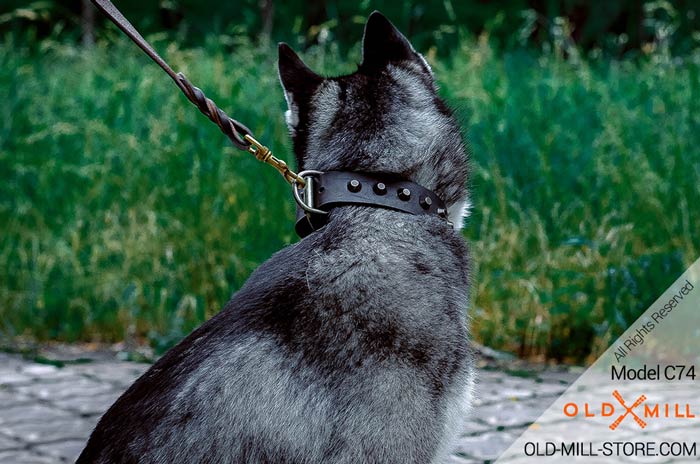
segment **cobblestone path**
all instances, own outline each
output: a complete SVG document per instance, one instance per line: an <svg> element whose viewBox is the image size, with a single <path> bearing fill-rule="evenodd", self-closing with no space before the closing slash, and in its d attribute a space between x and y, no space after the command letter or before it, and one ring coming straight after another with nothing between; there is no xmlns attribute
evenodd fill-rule
<svg viewBox="0 0 700 464"><path fill-rule="evenodd" d="M124 390L147 368L147 364L120 361L106 354L88 362L73 353L72 360L60 367L45 362L39 363L15 354L0 353L0 463L15 464L72 462L76 459L92 429L101 415ZM515 376L505 373L482 360L479 370L473 411L465 425L454 456L450 459L449 464L483 463L492 461L567 388L577 375L566 372L521 370Z"/></svg>

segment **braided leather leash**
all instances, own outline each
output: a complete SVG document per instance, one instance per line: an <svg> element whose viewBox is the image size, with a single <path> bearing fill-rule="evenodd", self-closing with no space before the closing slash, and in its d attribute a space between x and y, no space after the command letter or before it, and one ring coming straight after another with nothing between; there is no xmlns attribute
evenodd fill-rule
<svg viewBox="0 0 700 464"><path fill-rule="evenodd" d="M236 147L252 154L259 160L275 167L290 184L295 183L301 186L305 185L305 180L289 168L285 161L275 157L270 150L255 139L248 128L238 121L230 117L223 111L197 87L191 84L181 72L176 73L158 54L116 7L110 0L92 0L93 4L101 11L169 75L184 94L199 110L220 128Z"/></svg>
<svg viewBox="0 0 700 464"><path fill-rule="evenodd" d="M259 160L275 167L291 185L295 200L299 206L297 222L295 229L302 238L327 223L328 210L340 205L369 205L401 211L411 214L432 214L448 221L444 201L434 193L417 184L407 181L392 181L354 173L336 172L303 171L298 174L290 169L285 162L273 156L270 150L255 139L247 127L229 116L222 110L198 88L191 84L182 73L176 73L158 54L116 7L110 0L91 0L104 14L169 75L184 94L199 110L220 128L236 147L252 154ZM363 182L374 187L362 189Z"/></svg>

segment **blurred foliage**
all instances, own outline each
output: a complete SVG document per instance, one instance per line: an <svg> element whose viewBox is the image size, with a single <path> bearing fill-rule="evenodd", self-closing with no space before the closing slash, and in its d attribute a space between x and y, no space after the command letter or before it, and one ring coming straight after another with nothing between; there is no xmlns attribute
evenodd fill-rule
<svg viewBox="0 0 700 464"><path fill-rule="evenodd" d="M0 81L9 94L0 112L2 131L0 135L0 318L3 332L14 334L29 332L40 338L73 340L89 337L114 341L135 334L153 337L180 337L219 308L256 265L292 239L293 205L287 201L288 187L273 170L261 169L253 157L239 152L224 141L217 129L187 103L156 66L144 66L144 59L124 40L108 50L102 44L87 54L71 45L44 41L39 55L31 55L13 43L4 43L0 49ZM224 52L212 54L199 50L184 50L156 41L175 65L214 95L224 108L233 108L239 117L277 152L285 153L286 130L278 120L282 103L276 97L277 79L271 50L244 47L234 61ZM256 101L251 107L237 105L244 101ZM267 115L275 115L271 124Z"/></svg>
<svg viewBox="0 0 700 464"><path fill-rule="evenodd" d="M498 16L478 37L458 27L453 36L431 35L434 44L425 49L446 97L464 123L473 152L473 212L465 233L472 243L475 275L471 313L476 340L525 356L579 362L602 351L698 256L700 221L700 52L690 38L678 36L680 14L668 3L657 2L645 12L651 39L636 53L613 59L596 48L577 47L568 18L551 18L537 48L524 46L536 31L537 15L527 11L514 35L498 37ZM183 98L164 74L114 30L89 49L64 40L68 29L57 26L41 41L38 27L6 36L0 47L0 86L7 91L0 113L0 335L48 340L146 341L162 351L217 311L257 265L293 240L293 205L287 187L277 173L231 147L221 134ZM176 69L182 70L224 109L245 123L281 157L291 159L289 142L283 120L284 98L277 82L275 47L266 40L251 39L248 28L231 29L221 23L196 46L182 47L179 36L152 34L148 37ZM324 39L303 54L313 68L327 74L351 72L359 55L359 45ZM275 17L291 21L295 15L278 10ZM414 37L427 25L416 21ZM2 16L5 26L19 21ZM407 18L389 13L399 24ZM178 26L178 34L196 37Z"/></svg>
<svg viewBox="0 0 700 464"><path fill-rule="evenodd" d="M492 39L491 44L506 47L524 43L540 45L547 42L553 28L561 28L581 50L597 49L616 56L640 50L643 45L655 41L660 22L668 27L662 33L673 37L674 53L683 54L694 48L700 40L700 8L695 0L595 0L481 0L463 1L445 0L401 1L391 0L336 1L319 0L305 1L243 0L235 2L224 2L209 0L116 0L116 4L140 31L147 33L158 33L166 31L183 46L201 46L213 35L245 35L256 40L262 31L275 41L287 41L296 46L305 48L314 44L332 41L339 44L341 52L346 52L360 37L365 19L372 10L379 9L412 39L414 46L423 51L435 46L440 55L449 54L459 43L463 34L478 35L487 30ZM81 19L88 0L4 0L0 6L0 32L14 31L21 40L27 28L33 28L40 39L60 32L62 39L76 39L83 33ZM98 12L92 20L98 29L106 28L108 21Z"/></svg>

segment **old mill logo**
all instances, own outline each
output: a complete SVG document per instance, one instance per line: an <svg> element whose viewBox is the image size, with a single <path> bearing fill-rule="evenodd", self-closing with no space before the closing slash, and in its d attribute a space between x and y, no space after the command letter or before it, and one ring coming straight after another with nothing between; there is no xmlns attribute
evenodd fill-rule
<svg viewBox="0 0 700 464"><path fill-rule="evenodd" d="M608 426L612 430L617 429L619 425L629 417L642 429L646 428L648 419L666 418L691 419L696 417L688 403L660 403L652 404L647 402L647 396L643 394L637 397L633 403L627 403L618 390L614 390L612 395L616 402L601 402L599 409L587 402L581 405L574 402L569 402L564 405L563 411L566 416L572 418L581 415L588 418L597 417L611 417L614 421Z"/></svg>

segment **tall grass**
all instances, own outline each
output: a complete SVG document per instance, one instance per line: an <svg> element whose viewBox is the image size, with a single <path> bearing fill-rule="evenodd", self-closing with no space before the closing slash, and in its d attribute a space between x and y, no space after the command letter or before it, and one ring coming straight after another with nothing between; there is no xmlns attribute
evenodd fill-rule
<svg viewBox="0 0 700 464"><path fill-rule="evenodd" d="M6 89L0 114L0 334L62 340L146 340L163 350L218 310L256 265L293 240L293 205L286 185L277 173L231 147L222 135L180 95L164 74L124 40L87 51L46 40L38 50L7 41L0 46L0 87ZM471 313L475 338L489 345L523 354L578 362L599 351L624 328L698 256L700 221L700 68L697 55L675 60L661 52L633 61L564 59L557 51L542 53L520 50L497 54L486 40L467 41L447 60L433 62L443 93L465 123L473 153L473 212L465 233L472 243L475 274ZM169 61L284 158L293 159L283 121L284 100L277 82L274 48L234 40L224 47L215 37L202 49L182 50L166 40L152 37ZM312 66L331 74L353 70L331 47L313 49L306 56Z"/></svg>
<svg viewBox="0 0 700 464"><path fill-rule="evenodd" d="M700 249L700 194L700 88L698 55L674 60L663 51L636 62L574 59L564 60L558 50L540 56L518 51L496 57L486 42L466 46L450 64L438 67L438 75L445 75L445 95L460 106L467 118L474 155L474 214L468 235L474 241L477 270L474 319L477 336L489 344L510 349L524 355L536 354L560 360L581 360L602 350L645 309L698 256Z"/></svg>

